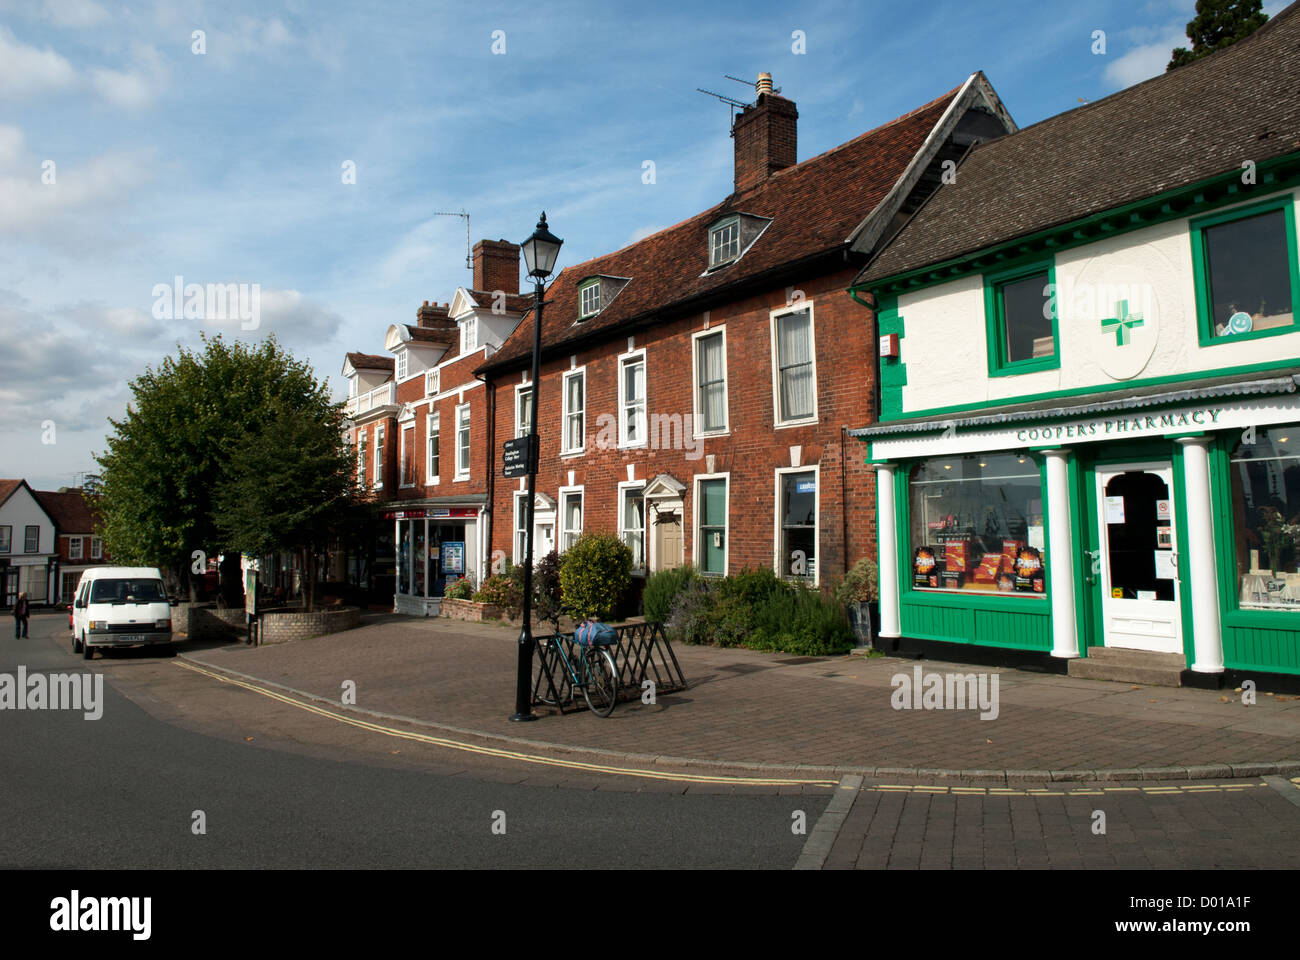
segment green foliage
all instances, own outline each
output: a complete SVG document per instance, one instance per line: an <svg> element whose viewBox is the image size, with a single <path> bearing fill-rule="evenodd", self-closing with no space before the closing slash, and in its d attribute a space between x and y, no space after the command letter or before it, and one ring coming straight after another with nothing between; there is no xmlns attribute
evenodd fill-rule
<svg viewBox="0 0 1300 960"><path fill-rule="evenodd" d="M826 656L841 654L853 649L854 637L841 603L812 589L783 582L770 571L756 570L718 579L698 577L687 581L674 597L666 628L673 641L712 644L725 647L736 646L765 651L781 651L797 655Z"/></svg>
<svg viewBox="0 0 1300 960"><path fill-rule="evenodd" d="M466 577L460 577L445 586L444 592L444 596L448 598L460 600L472 600L474 593L472 582Z"/></svg>
<svg viewBox="0 0 1300 960"><path fill-rule="evenodd" d="M1187 23L1186 34L1192 42L1191 49L1180 47L1174 49L1166 71L1183 66L1209 54L1232 45L1255 31L1270 18L1263 13L1261 0L1197 0L1195 17Z"/></svg>
<svg viewBox="0 0 1300 960"><path fill-rule="evenodd" d="M611 534L584 533L564 554L560 562L560 583L564 609L576 619L609 619L630 584L632 560L631 549L618 537Z"/></svg>
<svg viewBox="0 0 1300 960"><path fill-rule="evenodd" d="M642 600L645 619L650 622L666 623L672 612L672 605L676 596L686 583L699 577L694 568L688 565L683 565L675 568L661 571L652 575L648 578L643 591Z"/></svg>
<svg viewBox="0 0 1300 960"><path fill-rule="evenodd" d="M876 560L870 557L863 557L852 568L835 590L835 598L843 604L875 602L879 597L878 566Z"/></svg>
<svg viewBox="0 0 1300 960"><path fill-rule="evenodd" d="M95 458L101 469L102 535L106 549L121 564L159 565L189 581L192 551L203 550L209 557L238 547L229 538L234 529L246 543L285 543L298 539L338 503L330 442L342 448L337 409L306 363L296 361L271 337L254 346L217 337L204 339L202 353L181 349L131 382L132 399L123 420L109 420L113 430L104 453ZM233 484L275 506L274 517L264 522L231 514L219 525L218 496ZM299 452L294 446L277 453L270 449L277 440L284 443L308 442L309 467L293 463ZM286 504L286 486L315 468L325 472L295 490L296 506ZM277 474L251 480L260 466L274 468ZM251 489L264 480L266 491Z"/></svg>
<svg viewBox="0 0 1300 960"><path fill-rule="evenodd" d="M489 576L483 583L480 589L473 596L473 601L494 605L501 608L512 618L518 618L522 610L523 593L521 584L517 584L508 573Z"/></svg>
<svg viewBox="0 0 1300 960"><path fill-rule="evenodd" d="M562 613L562 597L560 573L561 564L558 554L553 550L533 566L533 611L536 618L552 622L558 632L560 617Z"/></svg>

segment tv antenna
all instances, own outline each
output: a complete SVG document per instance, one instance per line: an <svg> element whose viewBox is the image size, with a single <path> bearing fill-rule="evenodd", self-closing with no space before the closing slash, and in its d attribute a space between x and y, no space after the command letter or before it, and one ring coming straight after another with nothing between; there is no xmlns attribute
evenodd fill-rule
<svg viewBox="0 0 1300 960"><path fill-rule="evenodd" d="M731 120L731 126L734 131L735 110L739 107L742 111L752 105L731 97L701 88L697 88L697 91L713 97L724 103L728 104L730 108Z"/></svg>
<svg viewBox="0 0 1300 960"><path fill-rule="evenodd" d="M758 88L756 82L744 80L740 78L730 75L723 75L725 79L728 79L754 89ZM777 94L781 94L781 88L773 88L773 93Z"/></svg>
<svg viewBox="0 0 1300 960"><path fill-rule="evenodd" d="M472 248L470 238L470 215L462 209L460 212L443 212L435 211L433 215L438 216L452 216L461 217L465 220L467 250L466 261L466 269L473 270L472 253Z"/></svg>

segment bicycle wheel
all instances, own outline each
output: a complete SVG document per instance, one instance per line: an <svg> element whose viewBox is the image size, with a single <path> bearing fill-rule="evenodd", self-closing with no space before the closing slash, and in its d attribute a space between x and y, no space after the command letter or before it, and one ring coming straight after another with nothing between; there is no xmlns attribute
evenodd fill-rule
<svg viewBox="0 0 1300 960"><path fill-rule="evenodd" d="M615 707L618 691L618 675L613 659L606 650L595 647L588 647L583 654L586 670L585 683L583 687L584 696L592 712L600 717L608 717Z"/></svg>

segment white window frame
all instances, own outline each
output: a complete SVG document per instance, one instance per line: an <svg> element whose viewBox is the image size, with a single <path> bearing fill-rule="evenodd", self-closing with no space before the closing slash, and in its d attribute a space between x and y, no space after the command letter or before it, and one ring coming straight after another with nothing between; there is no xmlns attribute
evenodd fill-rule
<svg viewBox="0 0 1300 960"><path fill-rule="evenodd" d="M456 405L456 462L455 481L468 480L470 476L470 461L472 450L472 421L470 417L470 403ZM465 436L465 442L462 447L461 438L462 430ZM464 423L462 427L462 410L464 414ZM462 449L465 457L462 464Z"/></svg>
<svg viewBox="0 0 1300 960"><path fill-rule="evenodd" d="M440 370L436 367L426 371L425 378L425 396L433 396L437 395L440 389Z"/></svg>
<svg viewBox="0 0 1300 960"><path fill-rule="evenodd" d="M367 461L369 429L362 429L358 434L356 446L357 450L357 474L359 483L363 485L368 481L367 473L370 465Z"/></svg>
<svg viewBox="0 0 1300 960"><path fill-rule="evenodd" d="M649 440L648 386L648 367L645 347L622 354L618 358L618 394L619 446L622 449L648 448ZM639 363L643 370L642 380L644 394L641 400L641 439L634 442L628 441L628 409L629 403L626 393L626 369Z"/></svg>
<svg viewBox="0 0 1300 960"><path fill-rule="evenodd" d="M471 316L470 318L461 321L461 353L463 354L477 349L477 317Z"/></svg>
<svg viewBox="0 0 1300 960"><path fill-rule="evenodd" d="M601 300L602 282L598 277L580 284L579 291L579 320L585 319L594 316L599 313L602 308ZM593 305L588 304L588 293L591 289L595 291Z"/></svg>
<svg viewBox="0 0 1300 960"><path fill-rule="evenodd" d="M732 216L720 222L709 230L709 259L710 269L734 262L740 258L741 252L741 239L740 220L739 216ZM719 245L718 240L719 236L732 227L735 227L734 248L734 254L719 258L717 254Z"/></svg>
<svg viewBox="0 0 1300 960"><path fill-rule="evenodd" d="M426 486L440 484L441 449L440 424L440 415L437 411L426 415ZM435 468L434 441L436 437L438 446L437 465Z"/></svg>
<svg viewBox="0 0 1300 960"><path fill-rule="evenodd" d="M0 543L0 554L8 554L12 552L12 525L0 525L0 533L3 533L3 539Z"/></svg>
<svg viewBox="0 0 1300 960"><path fill-rule="evenodd" d="M617 513L617 526L619 538L626 544L626 533L631 529L625 526L625 515L624 508L627 491L638 491L642 503L642 526L641 530L642 542L642 564L638 566L634 563L632 570L633 575L645 575L649 565L648 548L648 506L644 496L646 480L624 481L618 484Z"/></svg>
<svg viewBox="0 0 1300 960"><path fill-rule="evenodd" d="M386 432L384 424L377 424L375 431L374 460L374 489L382 489L384 484L383 469L383 448L386 437Z"/></svg>
<svg viewBox="0 0 1300 960"><path fill-rule="evenodd" d="M527 517L527 502L528 494L526 490L516 490L513 494L512 543L512 562L517 565L523 564L526 556L527 542L521 542L521 535L525 535L530 532L520 526Z"/></svg>
<svg viewBox="0 0 1300 960"><path fill-rule="evenodd" d="M562 379L562 417L561 426L562 456L576 456L584 454L586 450L586 412L588 396L585 377L586 369L585 365L564 372ZM575 413L569 409L569 381L576 378L582 378L582 411ZM582 445L578 447L568 447L569 431L568 427L571 416L579 416L583 419L581 433Z"/></svg>
<svg viewBox="0 0 1300 960"><path fill-rule="evenodd" d="M783 306L770 312L770 328L774 427L778 429L817 423L819 419L816 344L814 308L812 300L804 300L794 304ZM781 413L779 339L778 332L778 320L782 317L803 312L806 308L808 313L809 323L810 354L812 370L812 415L795 419L782 420Z"/></svg>
<svg viewBox="0 0 1300 960"><path fill-rule="evenodd" d="M347 378L349 383L348 396L350 398L354 398L357 396L358 384L358 378L355 373Z"/></svg>
<svg viewBox="0 0 1300 960"><path fill-rule="evenodd" d="M775 469L774 486L774 521L773 568L778 578L791 582L809 583L815 587L820 587L821 559L821 504L820 500L821 488L819 463L795 467L781 467ZM815 539L814 574L813 579L794 577L784 572L788 557L783 556L783 522L781 502L783 475L812 473L816 488L814 496Z"/></svg>
<svg viewBox="0 0 1300 960"><path fill-rule="evenodd" d="M399 455L400 459L399 468L399 488L410 488L415 486L414 455L414 423L406 424L399 424L400 435ZM410 443L406 442L408 430L410 434ZM409 467L410 481L406 481Z"/></svg>
<svg viewBox="0 0 1300 960"><path fill-rule="evenodd" d="M102 542L101 538L92 536L91 540L90 559L95 560L102 559Z"/></svg>
<svg viewBox="0 0 1300 960"><path fill-rule="evenodd" d="M402 348L397 351L396 360L396 379L400 381L406 379L409 374L409 357L406 349Z"/></svg>
<svg viewBox="0 0 1300 960"><path fill-rule="evenodd" d="M560 487L557 492L556 545L557 552L561 555L567 552L568 546L566 540L569 533L567 526L567 506L569 498L575 496L579 499L580 513L580 526L574 539L581 536L585 526L585 487L581 485Z"/></svg>
<svg viewBox="0 0 1300 960"><path fill-rule="evenodd" d="M692 333L692 358L690 376L692 399L692 424L693 436L697 438L726 436L730 434L729 397L729 375L726 330L726 324L721 324ZM721 334L722 340L724 399L723 407L724 415L724 426L710 430L703 429L700 409L699 354L698 344L701 339Z"/></svg>
<svg viewBox="0 0 1300 960"><path fill-rule="evenodd" d="M729 572L730 522L730 472L722 473L698 474L693 477L692 502L692 555L695 568L703 575L712 577L717 576L726 576ZM700 486L702 482L711 480L725 480L725 514L723 534L723 569L721 574L704 573L701 561L702 557L700 530Z"/></svg>
<svg viewBox="0 0 1300 960"><path fill-rule="evenodd" d="M69 559L76 560L82 559L83 553L83 537L79 536L69 536Z"/></svg>
<svg viewBox="0 0 1300 960"><path fill-rule="evenodd" d="M531 394L532 384L530 382L516 385L515 390L515 414L514 437L519 438L524 436L528 433L524 428L524 421L526 416L532 412L530 408L526 413L523 404L523 398L527 393L531 404Z"/></svg>

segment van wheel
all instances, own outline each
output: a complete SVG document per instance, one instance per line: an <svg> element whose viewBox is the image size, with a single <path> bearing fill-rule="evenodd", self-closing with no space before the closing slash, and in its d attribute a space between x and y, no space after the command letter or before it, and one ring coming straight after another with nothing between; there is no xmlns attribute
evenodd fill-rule
<svg viewBox="0 0 1300 960"><path fill-rule="evenodd" d="M83 640L83 656L85 660L93 660L94 648Z"/></svg>
<svg viewBox="0 0 1300 960"><path fill-rule="evenodd" d="M82 652L82 641L74 632L72 645L74 654Z"/></svg>

